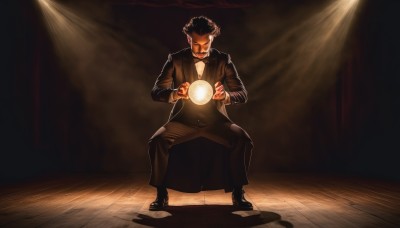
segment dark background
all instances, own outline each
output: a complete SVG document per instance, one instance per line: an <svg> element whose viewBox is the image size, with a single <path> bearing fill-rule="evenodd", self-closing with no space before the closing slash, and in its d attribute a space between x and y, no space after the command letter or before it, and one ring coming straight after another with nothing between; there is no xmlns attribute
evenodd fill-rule
<svg viewBox="0 0 400 228"><path fill-rule="evenodd" d="M266 1L266 6L276 10L274 17L266 13L266 19L257 1L206 1L201 4L191 1L103 1L80 3L81 12L90 12L90 17L112 34L117 34L115 40L119 41L119 47L126 47L129 58L123 62L132 67L127 70L114 70L115 65L86 64L90 70L78 76L87 78L85 86L78 85L82 81L70 80L74 67L63 65L58 58L38 5L33 1L1 1L0 8L2 27L1 43L2 57L0 84L1 102L0 129L1 133L0 158L1 182L8 182L32 177L66 173L117 173L150 172L146 148L148 139L167 119L171 105L153 102L150 97L150 90L168 54L188 46L180 29L191 16L207 15L222 27L222 35L215 40L213 47L231 54L245 85L249 85L258 76L257 69L248 69L245 60L256 53L263 40L268 42L270 36L251 33L255 27L276 25L282 31L289 25L282 20L311 5L313 1ZM394 179L400 180L399 156L400 116L400 66L399 1L393 0L380 1L364 0L359 6L346 42L333 85L315 93L301 109L294 109L297 97L291 97L281 100L275 97L276 85L273 80L267 80L263 86L264 90L250 91L248 104L228 108L231 118L250 133L255 143L251 172L295 172L330 173ZM104 53L102 61L111 63L119 50L100 45L97 53ZM88 94L86 85L93 85L97 89ZM80 1L60 1L73 6Z"/></svg>

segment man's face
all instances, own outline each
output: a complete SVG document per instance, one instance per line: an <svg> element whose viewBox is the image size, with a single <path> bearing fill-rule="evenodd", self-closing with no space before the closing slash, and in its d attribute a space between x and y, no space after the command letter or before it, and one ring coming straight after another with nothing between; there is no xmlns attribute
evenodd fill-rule
<svg viewBox="0 0 400 228"><path fill-rule="evenodd" d="M194 56L201 59L206 57L211 47L211 43L212 43L214 37L212 35L208 34L200 35L194 32L192 32L190 36L188 34L187 38L188 42L191 47L192 52Z"/></svg>

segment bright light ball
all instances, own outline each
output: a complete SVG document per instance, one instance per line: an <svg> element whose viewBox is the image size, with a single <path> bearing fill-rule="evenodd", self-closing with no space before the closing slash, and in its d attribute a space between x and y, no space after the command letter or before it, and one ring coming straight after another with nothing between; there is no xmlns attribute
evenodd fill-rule
<svg viewBox="0 0 400 228"><path fill-rule="evenodd" d="M203 105L209 102L211 99L213 95L213 89L211 85L206 81L204 80L196 80L196 81L192 83L189 87L188 93L190 98L192 102L198 105Z"/></svg>

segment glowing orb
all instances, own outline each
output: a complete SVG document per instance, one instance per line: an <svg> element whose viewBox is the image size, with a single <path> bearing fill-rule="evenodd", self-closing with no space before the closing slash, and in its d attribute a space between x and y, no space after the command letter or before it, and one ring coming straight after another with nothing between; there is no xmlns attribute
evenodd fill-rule
<svg viewBox="0 0 400 228"><path fill-rule="evenodd" d="M213 89L212 87L207 81L203 80L197 80L191 84L188 91L189 97L193 103L197 104L198 105L203 105L210 101L213 95Z"/></svg>

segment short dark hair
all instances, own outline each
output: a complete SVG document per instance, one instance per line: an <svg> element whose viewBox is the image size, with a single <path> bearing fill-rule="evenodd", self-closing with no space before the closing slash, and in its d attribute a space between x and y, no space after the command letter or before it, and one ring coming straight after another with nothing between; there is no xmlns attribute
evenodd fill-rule
<svg viewBox="0 0 400 228"><path fill-rule="evenodd" d="M220 27L214 22L210 19L204 16L198 16L200 17L195 17L191 18L189 22L183 27L183 33L190 36L191 32L195 32L200 35L208 34L209 33L215 37L217 37L220 33Z"/></svg>

